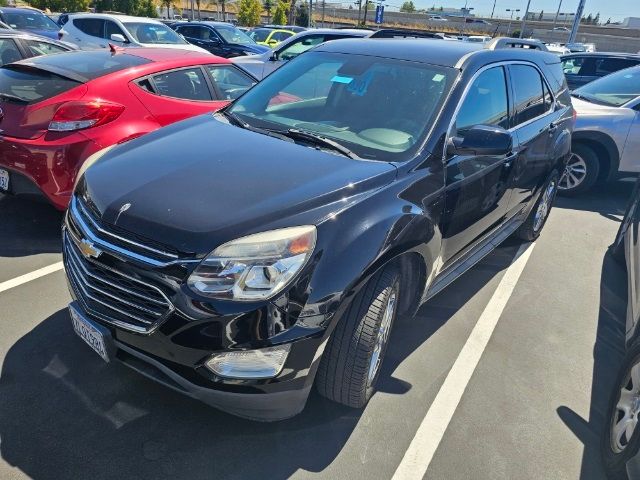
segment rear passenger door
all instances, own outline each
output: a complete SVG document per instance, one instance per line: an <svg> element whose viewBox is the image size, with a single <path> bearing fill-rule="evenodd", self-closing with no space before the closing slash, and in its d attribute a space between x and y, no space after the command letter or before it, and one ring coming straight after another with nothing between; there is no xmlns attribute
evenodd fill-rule
<svg viewBox="0 0 640 480"><path fill-rule="evenodd" d="M71 32L71 41L76 44L81 48L85 49L90 48L106 48L107 46L104 36L104 20L95 18L76 18L71 20L74 27L82 33L79 35Z"/></svg>
<svg viewBox="0 0 640 480"><path fill-rule="evenodd" d="M185 68L157 73L131 83L130 87L134 93L162 126L197 115L217 110L229 102L218 100L209 75L199 66Z"/></svg>
<svg viewBox="0 0 640 480"><path fill-rule="evenodd" d="M513 64L508 67L512 86L513 110L512 129L518 142L517 156L514 162L510 185L511 197L509 204L510 214L515 214L530 201L537 187L542 185L549 174L554 161L552 151L554 136L558 129L553 116L555 102L549 87L537 68L529 64Z"/></svg>

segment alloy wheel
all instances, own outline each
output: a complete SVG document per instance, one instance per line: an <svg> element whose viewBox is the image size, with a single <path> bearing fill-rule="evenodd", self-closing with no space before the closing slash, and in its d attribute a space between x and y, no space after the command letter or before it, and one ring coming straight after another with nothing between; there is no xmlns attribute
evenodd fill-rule
<svg viewBox="0 0 640 480"><path fill-rule="evenodd" d="M542 195L541 200L537 208L535 215L533 227L534 231L539 231L548 215L553 203L555 196L557 187L556 178L550 181Z"/></svg>
<svg viewBox="0 0 640 480"><path fill-rule="evenodd" d="M373 352L370 360L367 381L367 386L370 387L374 382L378 372L389 336L396 307L397 295L395 289L391 294L387 302L383 316L377 333Z"/></svg>
<svg viewBox="0 0 640 480"><path fill-rule="evenodd" d="M635 363L632 367L626 382L622 386L620 392L620 397L612 416L610 432L610 442L612 450L618 454L622 452L629 445L638 423L638 419L640 415L640 363Z"/></svg>
<svg viewBox="0 0 640 480"><path fill-rule="evenodd" d="M577 187L585 180L587 173L587 168L586 163L580 156L575 153L573 153L559 182L558 188L562 190L569 190Z"/></svg>

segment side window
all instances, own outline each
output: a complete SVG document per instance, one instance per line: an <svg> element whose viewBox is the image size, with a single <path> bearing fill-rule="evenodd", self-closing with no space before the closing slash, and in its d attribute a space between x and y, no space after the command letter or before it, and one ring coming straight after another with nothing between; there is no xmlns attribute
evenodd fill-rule
<svg viewBox="0 0 640 480"><path fill-rule="evenodd" d="M548 109L544 102L543 82L538 70L531 66L525 65L511 65L510 68L514 93L514 101L516 113L515 125L519 125L544 114Z"/></svg>
<svg viewBox="0 0 640 480"><path fill-rule="evenodd" d="M127 37L122 30L115 22L107 20L105 23L105 38L107 39L111 39L111 35L114 34L119 34L123 36L126 40Z"/></svg>
<svg viewBox="0 0 640 480"><path fill-rule="evenodd" d="M199 31L198 27L190 26L186 26L184 27L177 27L176 31L186 37L190 38L199 39Z"/></svg>
<svg viewBox="0 0 640 480"><path fill-rule="evenodd" d="M229 66L208 66L207 68L215 84L221 95L221 99L226 100L234 100L254 85L256 82L253 78L239 71L237 68Z"/></svg>
<svg viewBox="0 0 640 480"><path fill-rule="evenodd" d="M18 50L16 45L14 41L10 39L0 39L0 64L3 65L17 61L22 59L22 56Z"/></svg>
<svg viewBox="0 0 640 480"><path fill-rule="evenodd" d="M67 50L57 45L47 42L36 40L23 40L23 41L31 55L36 56L59 53L67 51Z"/></svg>
<svg viewBox="0 0 640 480"><path fill-rule="evenodd" d="M209 101L213 100L203 74L200 68L196 67L158 74L153 77L153 82L156 88L156 93L160 95L187 100L204 101Z"/></svg>
<svg viewBox="0 0 640 480"><path fill-rule="evenodd" d="M455 125L456 131L455 135L464 137L465 131L476 125L485 125L498 126L509 129L509 114L506 78L504 67L494 67L483 72L479 75L470 87L466 96L458 112Z"/></svg>
<svg viewBox="0 0 640 480"><path fill-rule="evenodd" d="M308 35L288 45L278 53L278 60L287 61L292 59L317 45L318 45L324 41L324 35Z"/></svg>
<svg viewBox="0 0 640 480"><path fill-rule="evenodd" d="M637 65L638 62L631 60L620 58L601 58L596 63L596 75L601 76L605 76L611 73L627 68Z"/></svg>
<svg viewBox="0 0 640 480"><path fill-rule="evenodd" d="M276 32L271 36L271 40L275 40L279 42L284 40L290 37L291 35L290 33L284 32Z"/></svg>
<svg viewBox="0 0 640 480"><path fill-rule="evenodd" d="M74 19L72 24L82 32L86 34L94 37L103 38L104 26L104 20L100 19L86 18L82 18L78 19Z"/></svg>

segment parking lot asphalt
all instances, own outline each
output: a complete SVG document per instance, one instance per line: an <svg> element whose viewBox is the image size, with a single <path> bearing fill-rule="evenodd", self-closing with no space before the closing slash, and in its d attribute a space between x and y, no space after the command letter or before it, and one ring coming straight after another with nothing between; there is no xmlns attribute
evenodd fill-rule
<svg viewBox="0 0 640 480"><path fill-rule="evenodd" d="M421 308L415 318L400 318L394 328L378 391L363 411L335 405L313 393L302 415L277 423L255 423L227 415L154 383L119 364L106 364L74 334L66 307L69 300L63 271L57 271L0 292L0 478L50 479L279 478L392 478L481 314L486 311L520 244L510 240ZM604 479L598 457L598 438L611 382L621 357L626 288L624 272L606 253L617 229L633 184L621 181L577 199L559 199L510 296L423 477L430 479ZM46 205L0 196L0 284L61 260L59 227L62 215Z"/></svg>

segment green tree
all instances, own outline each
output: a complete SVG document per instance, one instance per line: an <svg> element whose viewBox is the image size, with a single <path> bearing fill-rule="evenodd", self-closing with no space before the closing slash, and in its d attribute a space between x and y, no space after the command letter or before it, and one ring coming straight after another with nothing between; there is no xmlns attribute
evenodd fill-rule
<svg viewBox="0 0 640 480"><path fill-rule="evenodd" d="M52 11L63 12L79 12L86 11L89 6L89 0L32 0L28 3L34 7L43 10L48 8ZM2 0L2 5L6 4L6 0Z"/></svg>
<svg viewBox="0 0 640 480"><path fill-rule="evenodd" d="M282 25L286 24L287 20L287 11L288 5L285 1L280 0L277 4L274 12L272 20L271 20L273 24L278 25Z"/></svg>
<svg viewBox="0 0 640 480"><path fill-rule="evenodd" d="M599 25L600 23L600 13L598 12L594 18L593 24L595 25Z"/></svg>
<svg viewBox="0 0 640 480"><path fill-rule="evenodd" d="M262 5L260 0L240 0L238 9L238 13L237 18L240 25L252 27L260 23L261 17Z"/></svg>
<svg viewBox="0 0 640 480"><path fill-rule="evenodd" d="M544 11L541 11L539 15L539 16L538 20L541 21L543 20L544 15Z"/></svg>
<svg viewBox="0 0 640 480"><path fill-rule="evenodd" d="M271 12L273 7L273 3L272 0L264 0L263 5L265 11L266 11L269 23L271 20Z"/></svg>
<svg viewBox="0 0 640 480"><path fill-rule="evenodd" d="M400 8L401 13L402 12L409 13L413 13L417 10L412 0L407 0L409 1L404 1L404 2Z"/></svg>

